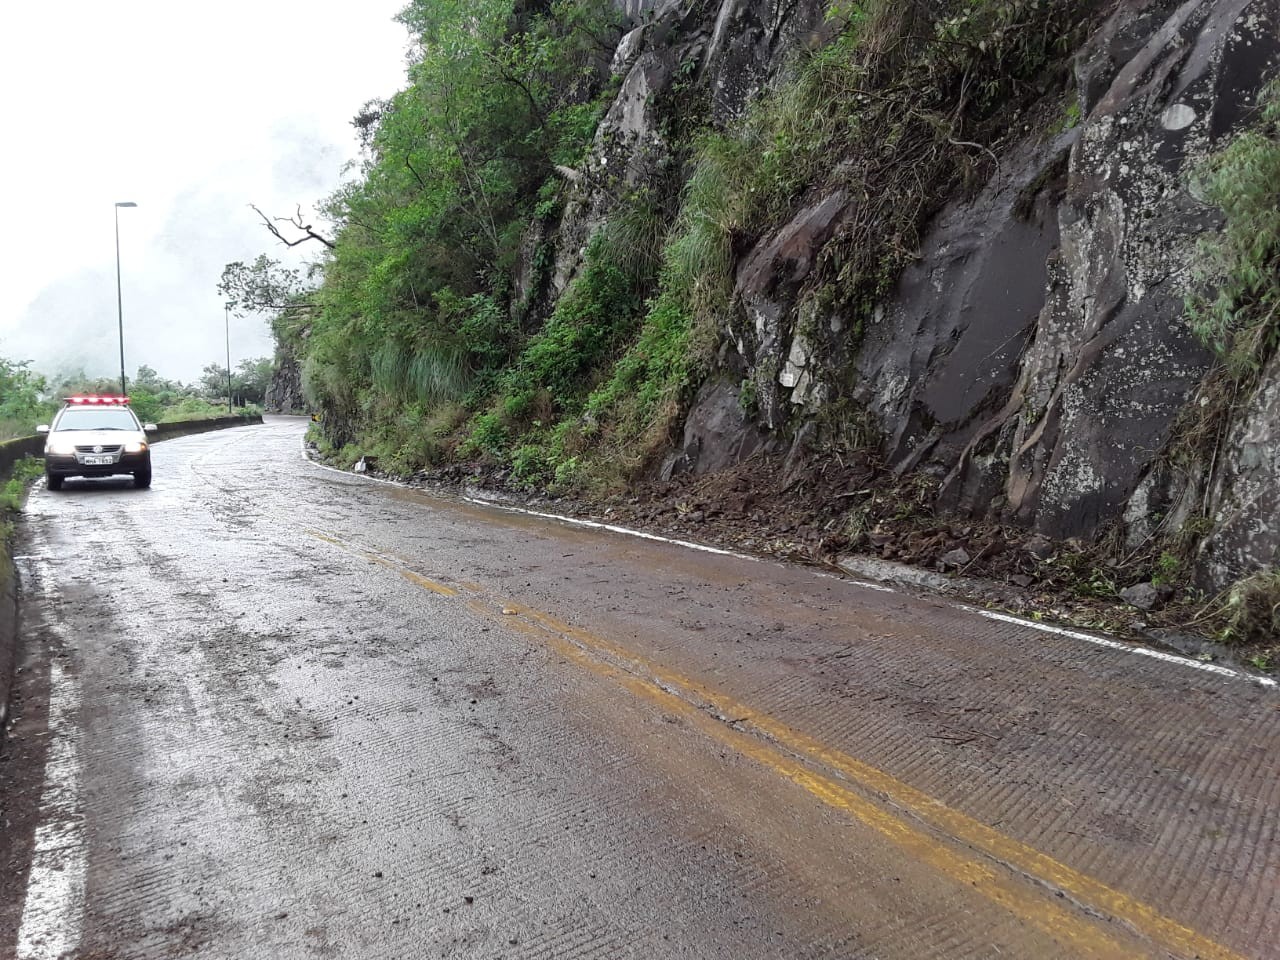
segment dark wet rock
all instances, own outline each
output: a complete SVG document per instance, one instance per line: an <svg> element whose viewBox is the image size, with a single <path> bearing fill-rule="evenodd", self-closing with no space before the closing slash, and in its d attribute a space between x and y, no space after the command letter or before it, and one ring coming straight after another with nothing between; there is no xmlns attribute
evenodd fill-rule
<svg viewBox="0 0 1280 960"><path fill-rule="evenodd" d="M736 117L781 63L785 62L785 52L798 46L816 47L825 39L829 28L824 18L825 4L810 0L721 0L702 63L701 74L708 81L717 115L721 120Z"/></svg>
<svg viewBox="0 0 1280 960"><path fill-rule="evenodd" d="M790 412L787 404L818 405L826 398L826 388L817 378L817 368L813 364L815 343L797 330L800 299L822 248L835 234L841 222L851 211L847 196L840 190L803 207L788 224L761 240L738 266L735 282L735 298L740 305L743 322L735 332L735 347L752 372L761 421L771 428L782 425Z"/></svg>
<svg viewBox="0 0 1280 960"><path fill-rule="evenodd" d="M1209 357L1183 320L1183 302L1198 235L1217 225L1213 213L1187 191L1187 172L1210 151L1212 118L1222 97L1234 97L1223 64L1235 30L1222 28L1223 3L1124 4L1082 57L1087 114L1071 158L1068 190L1058 213L1063 241L1051 281L1050 300L1023 366L1021 414L1014 433L1006 493L1011 514L1055 538L1092 534L1104 523L1118 518L1166 444L1175 418L1208 367ZM1146 40L1129 56L1144 31Z"/></svg>
<svg viewBox="0 0 1280 960"><path fill-rule="evenodd" d="M1227 454L1218 473L1212 493L1214 529L1207 541L1200 561L1208 585L1218 590L1261 569L1280 567L1280 359L1275 357L1262 375L1262 383L1233 430L1225 447Z"/></svg>
<svg viewBox="0 0 1280 960"><path fill-rule="evenodd" d="M1120 598L1132 606L1145 611L1151 611L1164 605L1171 597L1173 593L1172 589L1168 586L1149 583L1141 583L1118 591Z"/></svg>
<svg viewBox="0 0 1280 960"><path fill-rule="evenodd" d="M887 450L903 470L923 465L946 472L943 503L978 513L995 508L1055 539L1090 535L1122 516L1136 523L1149 513L1145 499L1134 508L1133 499L1169 441L1172 425L1210 363L1181 314L1197 237L1218 224L1214 214L1187 191L1188 174L1224 132L1239 129L1241 92L1256 96L1262 67L1276 63L1275 4L1206 0L1200 3L1123 3L1080 56L1077 72L1085 118L1079 130L1039 148L1024 146L1002 161L1001 177L1042 186L1025 221L1026 202L1010 202L1008 188L990 186L978 201L947 210L930 233L921 263L906 272L880 323L872 325L859 365L865 398L887 429ZM1070 150L1063 181L1030 173L1051 170L1066 145ZM987 236L1006 248L993 255L978 245Z"/></svg>
<svg viewBox="0 0 1280 960"><path fill-rule="evenodd" d="M1014 574L1009 576L1009 581L1016 586L1025 589L1030 587L1034 581L1034 578L1026 574Z"/></svg>
<svg viewBox="0 0 1280 960"><path fill-rule="evenodd" d="M661 161L670 154L670 147L662 133L658 109L661 95L669 86L686 45L665 48L651 39L660 27L653 25L641 28L626 37L620 51L631 45L639 51L626 73L621 88L599 128L589 156L571 180L569 198L558 229L555 264L550 281L553 296L562 296L581 268L589 242L618 204L618 197L629 188L652 179Z"/></svg>
<svg viewBox="0 0 1280 960"><path fill-rule="evenodd" d="M269 413L297 413L306 410L306 402L303 395L301 368L296 358L286 343L277 343L274 369L264 397L263 407Z"/></svg>
<svg viewBox="0 0 1280 960"><path fill-rule="evenodd" d="M977 513L986 510L1000 489L1001 460L978 448L998 431L1019 374L1019 365L1045 303L1050 257L1060 239L1055 207L1064 185L1067 154L1077 135L1074 131L1022 146L1001 161L1000 172L974 201L953 204L940 214L926 236L920 260L904 271L891 298L867 327L857 362L858 399L877 417L886 432L886 452L899 472L925 465L949 475L947 499Z"/></svg>
<svg viewBox="0 0 1280 960"><path fill-rule="evenodd" d="M812 421L803 425L794 438L783 466L782 486L784 490L789 490L802 480L807 469L809 457L817 436L817 427Z"/></svg>
<svg viewBox="0 0 1280 960"><path fill-rule="evenodd" d="M776 450L807 421L818 420L835 385L851 383L855 400L876 417L884 437L883 452L896 475L919 470L941 480L940 506L1028 527L1045 538L1027 547L1041 561L1054 555L1049 540L1092 539L1119 523L1132 546L1146 541L1158 524L1176 527L1178 503L1207 501L1216 505L1215 528L1203 560L1215 585L1276 561L1280 540L1280 447L1273 426L1280 411L1280 369L1267 370L1259 397L1234 428L1214 478L1186 497L1186 479L1164 465L1175 423L1211 366L1211 357L1184 321L1184 301L1200 237L1220 227L1220 215L1191 192L1191 171L1249 122L1258 91L1280 64L1280 1L1267 0L1122 0L1076 57L1076 82L1082 118L1075 129L1046 134L1047 123L1002 148L997 173L974 197L947 205L926 232L919 255L867 325L860 344L850 343L838 317L824 315L812 295L815 266L856 205L835 178L800 201L793 217L745 251L737 263L731 339L754 389L766 450ZM721 441L705 436L696 458L730 460ZM884 553L901 547L871 542Z"/></svg>
<svg viewBox="0 0 1280 960"><path fill-rule="evenodd" d="M1029 555L1035 559L1042 562L1049 560L1056 552L1056 545L1048 539L1042 536L1034 536L1023 545L1023 550Z"/></svg>
<svg viewBox="0 0 1280 960"><path fill-rule="evenodd" d="M1013 435L1006 493L1011 514L1053 537L1091 536L1111 520L1124 519L1141 539L1174 496L1155 482L1160 456L1170 440L1173 424L1209 367L1209 355L1191 334L1183 316L1183 301L1199 235L1217 227L1216 215L1188 191L1189 172L1228 134L1242 128L1241 102L1256 97L1261 77L1280 60L1276 3L1206 2L1122 5L1084 54L1079 65L1087 115L1072 157L1068 190L1059 213L1063 240L1054 273L1050 300L1024 364L1019 400L1023 411Z"/></svg>
<svg viewBox="0 0 1280 960"><path fill-rule="evenodd" d="M790 61L786 54L799 43L817 42L823 34L825 5L817 0L724 0L710 9L673 0L648 5L644 0L627 0L625 8L639 24L622 38L614 54L610 72L623 77L620 91L601 123L586 161L577 171L568 171L569 198L559 226L550 290L559 297L580 270L589 241L616 208L620 198L637 185L660 189L671 166L672 151L665 119L687 105L671 101L676 79L688 80L690 65L710 89L710 113L718 122L727 122L738 115L749 98ZM651 17L638 16L652 8Z"/></svg>
<svg viewBox="0 0 1280 960"><path fill-rule="evenodd" d="M720 470L749 458L762 448L764 441L763 433L744 410L740 400L738 386L727 379L710 380L702 387L686 420L682 442L677 452L668 457L659 472L663 481L682 474L700 475Z"/></svg>

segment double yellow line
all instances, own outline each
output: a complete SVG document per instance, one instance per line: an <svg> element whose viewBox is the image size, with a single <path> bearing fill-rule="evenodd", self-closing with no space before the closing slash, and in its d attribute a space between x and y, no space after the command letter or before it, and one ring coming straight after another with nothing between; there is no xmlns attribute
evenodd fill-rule
<svg viewBox="0 0 1280 960"><path fill-rule="evenodd" d="M489 596L476 584L444 585L412 571L404 561L316 531L309 534L393 571L412 584L443 597L467 596L467 607L481 616L498 618L594 674L608 678L661 709L680 716L704 734L804 789L813 797L883 835L915 860L929 865L953 881L977 891L1081 956L1131 960L1143 946L1198 960L1245 960L1242 956L1146 904L1005 835L886 773L800 732L714 688L669 669L625 647L536 610ZM728 724L719 717L741 718Z"/></svg>

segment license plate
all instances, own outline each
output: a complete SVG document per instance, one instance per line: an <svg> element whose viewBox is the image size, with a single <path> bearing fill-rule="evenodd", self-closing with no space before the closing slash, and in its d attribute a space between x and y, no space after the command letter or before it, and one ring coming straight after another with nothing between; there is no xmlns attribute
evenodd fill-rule
<svg viewBox="0 0 1280 960"><path fill-rule="evenodd" d="M114 463L115 459L113 455L85 455L82 462L86 465L109 465Z"/></svg>

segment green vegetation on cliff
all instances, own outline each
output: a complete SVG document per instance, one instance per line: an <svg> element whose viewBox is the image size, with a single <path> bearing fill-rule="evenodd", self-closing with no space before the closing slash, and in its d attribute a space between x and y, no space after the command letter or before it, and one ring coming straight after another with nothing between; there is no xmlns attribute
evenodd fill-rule
<svg viewBox="0 0 1280 960"><path fill-rule="evenodd" d="M530 224L555 220L564 187L556 166L569 169L579 164L609 98L607 64L621 30L608 2L558 2L536 12L516 12L510 0L466 2L415 0L401 16L417 40L407 88L384 103L371 103L356 121L367 152L362 179L330 198L326 212L342 226L306 322L282 333L299 337L305 389L311 402L324 412L331 440L342 444L358 437L407 469L433 453L421 440L426 417L454 403L480 411L489 397L504 390L525 399L512 379L521 368L540 375L548 361L522 353L542 327L538 301L551 249L537 250L534 282L519 290L516 272Z"/></svg>
<svg viewBox="0 0 1280 960"><path fill-rule="evenodd" d="M675 65L673 79L650 96L659 153L643 183L615 171L617 151L655 149L652 144L616 144L613 126L597 131L622 83L608 68L623 27L608 0L559 0L552 2L414 0L401 17L416 42L406 89L355 118L366 154L361 178L328 200L325 213L337 227L317 291L276 333L301 361L307 400L323 414L327 449L380 456L384 467L403 472L454 459L484 458L529 484L614 483L636 475L664 450L723 339L745 323L734 313L733 276L737 260L817 191L842 191L861 206L826 250L806 297L845 317L854 334L916 250L923 224L950 196L981 183L994 169L992 150L1014 118L1044 98L1060 104L1068 58L1096 4L1058 0L966 0L840 3L831 8L820 40L799 51L739 118L721 125L695 59ZM583 196L594 199L604 222L588 221L585 242L561 218Z"/></svg>
<svg viewBox="0 0 1280 960"><path fill-rule="evenodd" d="M1255 375L1280 344L1280 81L1273 81L1261 94L1256 127L1234 138L1226 147L1209 159L1199 173L1198 184L1203 197L1223 210L1224 229L1200 243L1196 278L1200 290L1188 298L1188 309L1194 331L1219 357L1235 379Z"/></svg>
<svg viewBox="0 0 1280 960"><path fill-rule="evenodd" d="M1280 78L1264 87L1259 97L1255 123L1212 155L1196 173L1196 191L1222 211L1224 228L1202 239L1193 276L1194 290L1186 297L1187 315L1194 332L1219 360L1182 416L1182 426L1173 455L1185 465L1217 460L1240 408L1246 406L1280 346ZM1280 571L1273 566L1237 580L1214 612L1224 623L1220 637L1231 642L1270 644L1272 653L1280 636ZM1178 550L1189 557L1213 525L1208 502L1172 537ZM1269 670L1268 653L1255 666Z"/></svg>

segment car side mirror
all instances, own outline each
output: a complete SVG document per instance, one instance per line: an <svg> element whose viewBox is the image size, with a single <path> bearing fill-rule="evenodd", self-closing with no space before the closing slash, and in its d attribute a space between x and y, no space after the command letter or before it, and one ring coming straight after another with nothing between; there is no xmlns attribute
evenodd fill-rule
<svg viewBox="0 0 1280 960"><path fill-rule="evenodd" d="M43 424L36 427L36 434L46 434L50 432L50 426L46 424Z"/></svg>
<svg viewBox="0 0 1280 960"><path fill-rule="evenodd" d="M156 432L158 429L157 425L153 423L146 423L143 427L144 431L149 433Z"/></svg>

